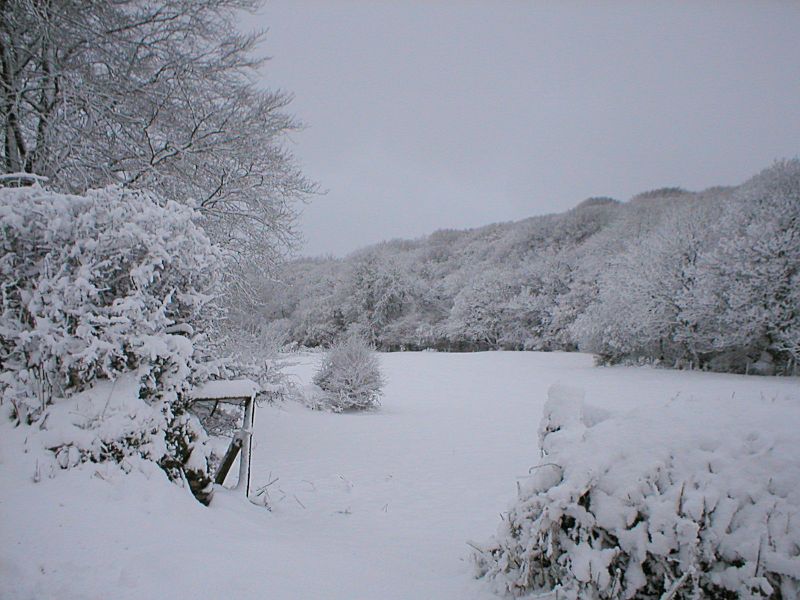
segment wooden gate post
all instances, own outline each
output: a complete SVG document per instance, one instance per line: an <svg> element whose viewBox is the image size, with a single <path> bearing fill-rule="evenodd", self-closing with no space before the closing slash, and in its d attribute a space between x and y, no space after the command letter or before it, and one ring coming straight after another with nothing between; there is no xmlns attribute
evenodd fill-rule
<svg viewBox="0 0 800 600"><path fill-rule="evenodd" d="M244 413L241 428L232 441L215 476L215 483L222 485L238 453L240 459L239 472L239 478L233 490L244 490L245 495L249 498L250 482L250 470L252 451L252 438L256 404L256 396L260 388L256 383L246 379L240 380L218 380L210 381L192 392L192 399L197 402L219 402L236 404L240 405L244 402Z"/></svg>
<svg viewBox="0 0 800 600"><path fill-rule="evenodd" d="M241 449L238 481L235 490L239 491L244 489L246 497L249 497L250 477L250 470L255 404L254 395L245 401L245 408L242 428L239 434L241 441Z"/></svg>

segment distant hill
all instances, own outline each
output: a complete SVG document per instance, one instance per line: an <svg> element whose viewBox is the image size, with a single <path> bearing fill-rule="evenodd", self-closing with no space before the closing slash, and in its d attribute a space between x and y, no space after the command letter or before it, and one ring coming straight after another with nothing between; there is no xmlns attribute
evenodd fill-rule
<svg viewBox="0 0 800 600"><path fill-rule="evenodd" d="M462 351L491 349L588 350L607 360L644 360L663 364L740 371L794 369L800 352L800 310L779 308L789 302L799 308L797 264L800 260L796 231L800 204L800 160L781 161L742 185L691 192L678 187L667 187L641 193L624 203L608 197L590 197L566 212L465 230L440 230L416 240L394 240L363 248L342 259L300 259L289 262L277 280L262 284L263 312L249 316L252 329L286 342L309 346L327 345L345 333L358 332L382 350L423 349ZM768 305L757 325L742 321L755 302ZM759 255L753 244L768 246L788 244L781 257ZM775 290L774 273L786 273L787 286ZM754 276L754 268L767 274ZM774 219L785 212L785 221ZM756 282L749 288L740 282Z"/></svg>

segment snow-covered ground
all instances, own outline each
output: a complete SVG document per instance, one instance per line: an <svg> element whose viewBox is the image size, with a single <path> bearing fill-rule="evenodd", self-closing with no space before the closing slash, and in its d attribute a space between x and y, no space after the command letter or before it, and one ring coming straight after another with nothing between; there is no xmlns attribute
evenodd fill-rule
<svg viewBox="0 0 800 600"><path fill-rule="evenodd" d="M121 476L113 467L87 465L33 482L37 451L20 454L26 431L2 426L0 449L0 597L13 599L72 598L169 598L381 599L487 600L494 597L484 582L472 579L468 541L482 542L492 535L516 493L516 483L539 458L537 431L549 387L556 382L585 388L587 402L616 413L681 398L739 411L748 406L796 427L795 454L785 460L800 461L800 383L797 378L762 378L623 367L594 368L588 355L496 352L472 354L404 353L380 355L388 383L381 410L363 414L334 414L310 411L296 404L260 408L256 416L252 488L266 486L271 512L244 503L232 494L217 493L211 507L206 509L156 471ZM292 370L303 383L310 379L318 355L295 355Z"/></svg>

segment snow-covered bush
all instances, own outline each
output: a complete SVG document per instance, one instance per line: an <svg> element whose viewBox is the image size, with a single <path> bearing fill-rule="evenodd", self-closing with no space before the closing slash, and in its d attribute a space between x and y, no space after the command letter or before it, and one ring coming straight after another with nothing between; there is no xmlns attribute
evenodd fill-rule
<svg viewBox="0 0 800 600"><path fill-rule="evenodd" d="M703 403L675 400L665 407L642 409L615 418L583 403L581 390L552 387L538 435L543 456L519 491L518 499L503 521L496 537L475 556L479 576L489 577L497 591L516 596L557 591L560 599L798 598L800 586L800 464L795 426L779 422L772 411L759 411L753 402L731 400Z"/></svg>
<svg viewBox="0 0 800 600"><path fill-rule="evenodd" d="M58 469L70 469L86 463L116 463L125 473L135 469L147 474L158 465L172 481L187 485L199 500L207 502L211 496L212 489L208 466L210 448L207 435L200 423L180 401L150 402L142 396L142 382L137 371L119 375L114 381L99 380L90 388L48 406L42 417L26 433L26 448L38 453L38 471L52 477Z"/></svg>
<svg viewBox="0 0 800 600"><path fill-rule="evenodd" d="M129 450L158 461L173 479L206 479L204 461L197 456L205 434L187 410L186 391L197 374L197 362L207 324L217 313L215 306L223 257L193 220L197 215L193 210L173 202L162 203L150 194L113 188L92 191L83 196L66 195L34 187L0 190L0 366L0 402L10 407L11 416L21 423L44 422L50 407L105 380L114 380L124 373L135 373L139 388L136 395L152 409L150 425L115 442L103 438L100 452L88 446L75 448L81 460L121 460Z"/></svg>
<svg viewBox="0 0 800 600"><path fill-rule="evenodd" d="M323 405L335 411L371 409L378 406L384 382L378 357L366 341L359 336L351 335L334 344L325 355L319 368L312 381L324 391Z"/></svg>

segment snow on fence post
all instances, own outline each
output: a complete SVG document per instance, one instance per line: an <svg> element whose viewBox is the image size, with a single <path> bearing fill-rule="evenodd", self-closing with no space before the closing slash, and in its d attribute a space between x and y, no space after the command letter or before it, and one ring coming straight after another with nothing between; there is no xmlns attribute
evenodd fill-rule
<svg viewBox="0 0 800 600"><path fill-rule="evenodd" d="M252 441L252 434L254 421L255 399L255 392L251 397L245 401L245 408L242 428L239 434L241 441L241 449L238 481L235 489L238 491L245 489L245 496L249 497L250 470Z"/></svg>
<svg viewBox="0 0 800 600"><path fill-rule="evenodd" d="M237 453L240 457L239 476L236 486L232 489L245 491L245 496L249 498L249 486L253 427L255 411L255 399L259 389L259 385L248 379L239 380L222 380L210 381L192 392L192 400L196 402L210 401L231 403L243 405L244 409L242 427L232 442L215 477L215 483L222 485Z"/></svg>

